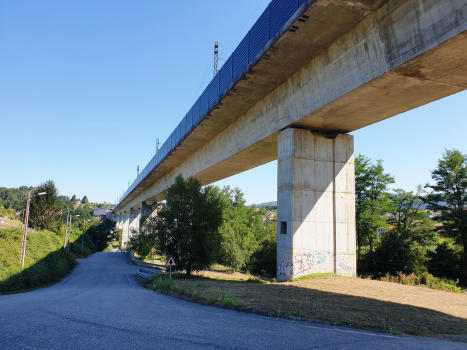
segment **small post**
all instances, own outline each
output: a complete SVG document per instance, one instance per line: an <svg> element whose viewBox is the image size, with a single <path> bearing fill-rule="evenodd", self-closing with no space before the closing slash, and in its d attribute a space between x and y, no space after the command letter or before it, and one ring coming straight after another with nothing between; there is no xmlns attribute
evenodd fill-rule
<svg viewBox="0 0 467 350"><path fill-rule="evenodd" d="M171 276L172 266L170 266L169 280L169 283L171 283Z"/></svg>

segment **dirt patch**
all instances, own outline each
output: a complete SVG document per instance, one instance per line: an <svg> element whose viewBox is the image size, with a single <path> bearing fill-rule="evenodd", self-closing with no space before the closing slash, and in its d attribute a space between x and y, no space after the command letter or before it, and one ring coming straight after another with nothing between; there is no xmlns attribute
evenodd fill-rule
<svg viewBox="0 0 467 350"><path fill-rule="evenodd" d="M229 297L246 306L280 314L319 320L341 324L348 324L361 328L374 328L400 331L411 334L467 334L467 294L459 294L380 281L335 277L319 277L311 279L282 283L255 283L244 281L205 279L192 279L180 278L176 279L177 289L188 295L212 295L213 293L219 297Z"/></svg>

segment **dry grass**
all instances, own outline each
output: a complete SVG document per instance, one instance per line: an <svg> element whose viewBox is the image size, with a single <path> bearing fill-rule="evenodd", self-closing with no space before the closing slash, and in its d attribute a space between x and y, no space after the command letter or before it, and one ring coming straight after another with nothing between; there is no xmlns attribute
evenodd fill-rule
<svg viewBox="0 0 467 350"><path fill-rule="evenodd" d="M218 295L227 296L239 303L265 311L341 324L349 324L361 328L375 328L400 331L411 334L467 334L467 294L459 294L386 282L353 278L331 277L319 277L284 283L253 283L246 281L192 278L188 279L182 277L176 279L177 289L182 290L191 295Z"/></svg>

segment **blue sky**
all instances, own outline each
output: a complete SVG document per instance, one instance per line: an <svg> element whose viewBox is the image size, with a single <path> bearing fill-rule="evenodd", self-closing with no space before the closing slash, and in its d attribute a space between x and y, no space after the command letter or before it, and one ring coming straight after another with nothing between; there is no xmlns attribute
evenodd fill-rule
<svg viewBox="0 0 467 350"><path fill-rule="evenodd" d="M0 161L0 187L11 187L37 184L50 178L56 182L61 194L81 197L85 195L92 201L113 202L136 176L136 166L144 167L156 151L156 139L164 141L188 110L212 77L213 41L219 41L221 57L228 57L267 5L269 0L203 1L117 1L14 1L0 0L0 139L3 152ZM413 190L417 184L430 182L430 170L435 168L444 148L466 150L466 93L464 92L405 113L355 132L355 151L375 160L383 158L386 171L397 177L395 187ZM216 184L241 187L249 204L276 200L277 163L271 163L221 181Z"/></svg>

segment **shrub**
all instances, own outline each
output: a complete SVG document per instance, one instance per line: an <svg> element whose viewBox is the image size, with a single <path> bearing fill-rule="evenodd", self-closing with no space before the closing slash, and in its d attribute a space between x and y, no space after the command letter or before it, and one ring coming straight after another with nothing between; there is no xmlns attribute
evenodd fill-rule
<svg viewBox="0 0 467 350"><path fill-rule="evenodd" d="M262 242L257 250L251 255L250 260L248 266L249 270L254 274L264 275L271 276L275 276L277 267L277 243L275 235L271 235L268 239L266 239Z"/></svg>

